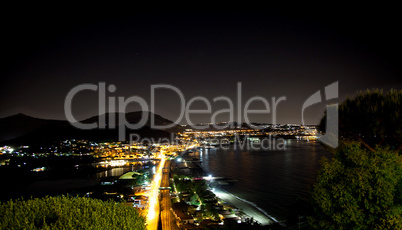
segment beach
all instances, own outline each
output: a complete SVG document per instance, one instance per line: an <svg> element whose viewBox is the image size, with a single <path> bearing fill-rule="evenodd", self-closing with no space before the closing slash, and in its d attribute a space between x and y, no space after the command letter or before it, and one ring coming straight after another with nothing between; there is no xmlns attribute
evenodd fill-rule
<svg viewBox="0 0 402 230"><path fill-rule="evenodd" d="M275 218L272 217L267 213L254 204L248 201L234 195L221 188L217 187L216 186L213 190L213 191L217 197L225 201L229 204L245 213L247 216L252 217L259 223L262 225L268 225L277 222Z"/></svg>

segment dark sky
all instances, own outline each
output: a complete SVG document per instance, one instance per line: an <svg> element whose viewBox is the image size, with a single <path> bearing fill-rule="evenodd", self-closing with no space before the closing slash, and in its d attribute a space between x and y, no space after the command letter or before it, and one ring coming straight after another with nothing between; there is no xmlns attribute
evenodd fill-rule
<svg viewBox="0 0 402 230"><path fill-rule="evenodd" d="M39 118L64 119L64 101L67 94L73 87L85 83L97 84L101 82L115 85L117 90L107 96L141 96L150 104L150 89L153 84L170 84L181 90L187 102L196 95L206 97L212 104L213 111L228 107L226 103L212 101L216 96L229 96L236 105L236 82L242 82L243 105L248 98L255 96L265 97L271 104L271 98L285 96L287 100L280 103L277 109L278 123L301 123L301 108L305 100L315 92L334 82L339 81L339 99L329 102L341 102L348 96L353 96L359 90L370 88L402 88L400 61L401 48L400 15L393 6L373 7L369 9L354 9L307 11L281 13L262 10L216 10L212 11L166 10L139 10L126 14L118 14L78 12L16 11L2 23L2 89L0 95L0 118L21 112ZM158 90L156 96L156 113L175 121L180 111L178 95L168 90ZM96 91L77 94L73 103L73 112L77 118L83 119L97 114L98 103ZM308 108L305 114L307 123L316 124L322 116L326 102ZM250 116L257 122L271 122L272 114ZM210 121L210 115L194 116L190 117L194 123ZM255 109L262 108L262 103L256 102L250 107ZM190 108L206 108L200 101ZM139 109L134 105L130 105L126 111ZM223 121L229 118L223 114L217 119Z"/></svg>

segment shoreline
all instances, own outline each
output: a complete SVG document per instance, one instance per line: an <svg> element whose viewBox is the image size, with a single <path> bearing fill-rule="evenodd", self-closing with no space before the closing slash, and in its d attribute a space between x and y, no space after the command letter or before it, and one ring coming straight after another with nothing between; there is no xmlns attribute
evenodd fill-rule
<svg viewBox="0 0 402 230"><path fill-rule="evenodd" d="M269 225L273 223L279 223L275 218L271 216L263 210L253 203L236 196L227 191L223 189L218 187L214 187L213 192L218 198L223 200L229 204L245 213L245 214L250 217L254 217L252 218L259 223L264 226Z"/></svg>
<svg viewBox="0 0 402 230"><path fill-rule="evenodd" d="M259 207L255 204L251 202L241 198L227 191L219 186L212 186L213 190L212 191L218 198L226 202L235 208L242 211L246 215L253 218L257 222L263 226L269 225L274 223L278 223L282 225L278 220L270 215L264 210ZM193 164L201 169L204 173L204 175L208 175L206 170L199 164Z"/></svg>

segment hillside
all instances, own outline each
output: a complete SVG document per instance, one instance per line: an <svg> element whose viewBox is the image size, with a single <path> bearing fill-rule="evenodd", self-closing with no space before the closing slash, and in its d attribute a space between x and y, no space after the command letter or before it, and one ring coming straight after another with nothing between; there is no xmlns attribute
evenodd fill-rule
<svg viewBox="0 0 402 230"><path fill-rule="evenodd" d="M109 124L108 123L110 114L105 114L106 125L106 129L81 130L72 126L68 121L58 120L50 120L31 117L23 114L19 114L0 119L0 144L15 144L15 145L47 142L73 138L78 139L85 139L98 141L103 140L118 140L118 128L124 128L122 127L117 127L114 129L108 129ZM176 132L182 130L181 126L176 125L172 128L165 130L154 129L150 127L149 118L147 124L143 127L135 130L125 129L126 140L129 140L129 135L134 133L138 134L141 138L150 137L156 138L165 137L170 137L170 132ZM126 113L126 121L132 124L136 123L140 120L142 112L138 112ZM150 113L150 116L155 115L155 124L160 126L161 125L172 124L171 121L160 116ZM87 123L98 122L100 116L96 116L80 121L83 123ZM118 118L118 114L114 114L116 119L116 125Z"/></svg>

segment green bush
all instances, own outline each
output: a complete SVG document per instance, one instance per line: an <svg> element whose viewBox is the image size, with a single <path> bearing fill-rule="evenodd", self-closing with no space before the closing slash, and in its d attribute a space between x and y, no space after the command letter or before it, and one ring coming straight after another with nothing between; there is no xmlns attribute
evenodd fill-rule
<svg viewBox="0 0 402 230"><path fill-rule="evenodd" d="M386 148L378 147L375 152L367 151L361 147L359 143L353 142L349 143L343 143L337 150L333 159L324 159L322 162L322 168L319 174L312 196L316 215L310 218L310 224L317 229L402 229L402 159L397 153Z"/></svg>
<svg viewBox="0 0 402 230"><path fill-rule="evenodd" d="M0 229L145 229L145 219L140 215L136 209L128 206L110 201L106 202L95 199L79 197L45 197L43 198L37 198L26 200L11 200L0 203Z"/></svg>

